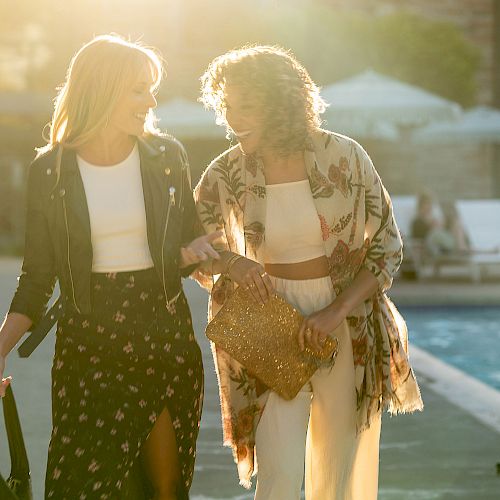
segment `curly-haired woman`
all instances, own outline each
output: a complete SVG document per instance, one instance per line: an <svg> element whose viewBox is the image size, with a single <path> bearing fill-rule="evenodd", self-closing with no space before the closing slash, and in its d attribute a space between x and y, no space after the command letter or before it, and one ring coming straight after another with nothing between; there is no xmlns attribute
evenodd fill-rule
<svg viewBox="0 0 500 500"><path fill-rule="evenodd" d="M201 354L193 333L189 308L182 289L181 277L189 274L200 260L218 256L209 243L217 234L196 238L197 217L191 192L187 160L182 144L157 132L154 126L155 93L162 79L162 65L155 51L114 36L99 36L84 46L72 60L65 83L57 97L48 143L31 165L28 177L26 241L22 275L7 317L0 330L0 378L4 370L6 356L26 330L44 328L57 313L53 311L41 322L57 278L61 289L56 345L52 373L52 430L47 467L45 497L61 500L134 498L162 500L187 498L194 468L195 450L202 404L203 372ZM10 380L1 379L0 396Z"/></svg>
<svg viewBox="0 0 500 500"><path fill-rule="evenodd" d="M306 315L296 338L302 348L307 344L317 349L332 332L341 342L335 365L321 367L293 401L285 401L249 375L246 369L220 349L214 348L221 397L225 443L233 447L241 481L247 487L255 467L254 455L258 463L256 499L299 499L305 469L306 499L345 499L368 500L377 498L379 441L382 409L387 406L392 413L412 411L422 407L419 389L407 358L407 331L400 315L385 294L401 261L401 240L393 215L390 199L367 153L353 139L318 128L325 105L307 71L290 53L276 47L256 46L235 50L214 59L202 78L202 101L216 112L218 122L227 126L240 142L210 163L195 191L197 209L206 231L223 230L226 240L218 248L222 259L213 262L212 272L198 273L198 279L211 290L210 315L214 315L237 285L247 288L258 301L266 301L273 292L279 293Z"/></svg>

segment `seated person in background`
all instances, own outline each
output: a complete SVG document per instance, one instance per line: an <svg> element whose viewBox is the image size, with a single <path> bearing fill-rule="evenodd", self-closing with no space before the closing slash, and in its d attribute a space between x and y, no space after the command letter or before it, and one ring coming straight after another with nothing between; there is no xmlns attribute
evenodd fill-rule
<svg viewBox="0 0 500 500"><path fill-rule="evenodd" d="M439 227L439 222L434 218L433 211L433 198L428 192L423 192L419 195L417 207L417 212L411 223L411 238L418 240L425 241L431 232Z"/></svg>
<svg viewBox="0 0 500 500"><path fill-rule="evenodd" d="M452 254L467 254L470 250L470 241L461 221L457 210L453 202L440 204L444 217L444 222L442 227L437 227L431 231L426 238L426 247L433 255Z"/></svg>

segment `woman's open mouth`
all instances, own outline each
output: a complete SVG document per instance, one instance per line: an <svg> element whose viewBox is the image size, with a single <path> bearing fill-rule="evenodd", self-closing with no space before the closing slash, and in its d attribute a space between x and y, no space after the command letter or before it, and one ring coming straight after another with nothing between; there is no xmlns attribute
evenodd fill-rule
<svg viewBox="0 0 500 500"><path fill-rule="evenodd" d="M238 139L246 139L252 132L252 130L238 131L233 130L234 135L235 134Z"/></svg>

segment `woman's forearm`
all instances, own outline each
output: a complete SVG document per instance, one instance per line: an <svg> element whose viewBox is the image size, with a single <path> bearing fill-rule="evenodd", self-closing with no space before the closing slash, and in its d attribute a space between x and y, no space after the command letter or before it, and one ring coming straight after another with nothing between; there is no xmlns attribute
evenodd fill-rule
<svg viewBox="0 0 500 500"><path fill-rule="evenodd" d="M348 314L358 306L371 297L376 293L379 287L379 284L375 276L368 270L363 268L358 273L350 286L345 289L342 293L338 295L331 306L337 308L340 307L346 315Z"/></svg>
<svg viewBox="0 0 500 500"><path fill-rule="evenodd" d="M21 338L28 330L31 327L32 323L31 319L27 316L23 314L12 312L7 315L0 329L0 356L6 357Z"/></svg>

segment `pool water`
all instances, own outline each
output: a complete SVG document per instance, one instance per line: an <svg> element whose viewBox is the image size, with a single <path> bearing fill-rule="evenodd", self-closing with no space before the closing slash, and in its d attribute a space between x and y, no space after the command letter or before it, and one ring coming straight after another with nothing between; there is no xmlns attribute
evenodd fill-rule
<svg viewBox="0 0 500 500"><path fill-rule="evenodd" d="M500 390L500 308L496 307L401 307L400 310L406 320L408 326L410 342L424 349L435 356L493 387Z"/></svg>

